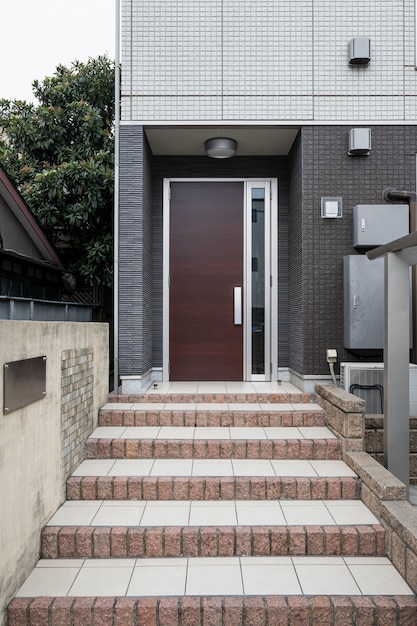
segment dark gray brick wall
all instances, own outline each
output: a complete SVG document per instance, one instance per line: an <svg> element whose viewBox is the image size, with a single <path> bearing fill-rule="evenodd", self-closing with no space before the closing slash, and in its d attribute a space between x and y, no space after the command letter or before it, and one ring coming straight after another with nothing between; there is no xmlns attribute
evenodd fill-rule
<svg viewBox="0 0 417 626"><path fill-rule="evenodd" d="M303 289L304 272L303 253L303 190L302 167L302 151L303 147L300 134L299 134L291 150L289 161L289 222L288 245L289 285L288 293L289 301L289 327L288 331L289 351L288 366L298 372L303 372L304 358L304 324Z"/></svg>
<svg viewBox="0 0 417 626"><path fill-rule="evenodd" d="M150 151L142 128L135 126L122 126L120 134L120 194L119 221L120 237L119 272L119 375L145 374L152 365L152 224Z"/></svg>
<svg viewBox="0 0 417 626"><path fill-rule="evenodd" d="M290 366L302 374L327 374L326 348L337 348L340 360L356 360L355 356L345 351L343 347L343 256L357 253L353 248L353 207L357 204L383 204L382 191L387 186L415 190L415 168L417 144L417 128L407 126L372 126L372 151L368 157L352 157L347 155L349 126L319 126L302 128L298 145L294 146L291 160L290 261L290 311L291 319L290 342ZM322 196L341 196L343 200L343 219L321 219L320 214L320 201Z"/></svg>

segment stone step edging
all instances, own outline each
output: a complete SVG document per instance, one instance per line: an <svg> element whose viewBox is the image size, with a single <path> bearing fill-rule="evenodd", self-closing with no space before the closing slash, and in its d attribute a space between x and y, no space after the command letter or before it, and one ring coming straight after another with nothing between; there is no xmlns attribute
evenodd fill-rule
<svg viewBox="0 0 417 626"><path fill-rule="evenodd" d="M381 525L317 526L269 526L171 526L155 527L47 526L41 533L41 558L53 559L64 558L150 558L195 557L268 556L385 556L385 531Z"/></svg>
<svg viewBox="0 0 417 626"><path fill-rule="evenodd" d="M137 409L111 409L107 408L99 410L98 426L133 426L137 427L146 426L213 427L309 427L326 425L324 411L318 410L309 411L303 410L266 411L252 410L192 410L180 409L155 410L147 409L143 410Z"/></svg>
<svg viewBox="0 0 417 626"><path fill-rule="evenodd" d="M417 623L417 602L414 596L252 596L245 597L231 596L190 596L180 597L171 596L167 597L64 597L14 598L8 608L8 626L38 626L42 624L60 624L64 626L72 624L88 624L112 626L131 626L136 623L151 626L206 626L214 624L221 626L240 626L252 624L278 624L282 626L292 626L299 624L314 626L339 626L343 624L388 624L392 626L403 626Z"/></svg>
<svg viewBox="0 0 417 626"><path fill-rule="evenodd" d="M67 481L67 500L74 500L261 500L282 499L317 500L360 499L360 480L355 477L279 477L275 476L259 477L169 477L89 476L72 476Z"/></svg>
<svg viewBox="0 0 417 626"><path fill-rule="evenodd" d="M269 403L273 404L294 403L310 403L314 401L312 394L307 392L266 393L161 393L156 392L144 394L118 395L110 394L108 398L108 402L113 403L199 403Z"/></svg>
<svg viewBox="0 0 417 626"><path fill-rule="evenodd" d="M89 438L85 445L85 459L232 459L265 459L282 460L286 459L295 460L341 460L341 442L337 439L302 439L278 440L266 439L262 440L210 439L206 440L172 439L129 439Z"/></svg>

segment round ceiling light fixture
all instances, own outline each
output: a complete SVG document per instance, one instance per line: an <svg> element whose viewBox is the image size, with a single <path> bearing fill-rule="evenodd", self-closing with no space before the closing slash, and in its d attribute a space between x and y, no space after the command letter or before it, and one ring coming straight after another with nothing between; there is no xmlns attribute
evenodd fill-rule
<svg viewBox="0 0 417 626"><path fill-rule="evenodd" d="M210 139L205 142L205 149L206 155L212 158L222 159L229 158L233 157L236 153L237 147L237 142L233 139L222 137L218 137Z"/></svg>

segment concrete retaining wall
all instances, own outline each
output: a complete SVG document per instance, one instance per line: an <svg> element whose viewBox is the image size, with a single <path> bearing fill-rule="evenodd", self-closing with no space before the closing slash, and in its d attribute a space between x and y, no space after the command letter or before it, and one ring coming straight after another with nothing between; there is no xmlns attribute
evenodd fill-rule
<svg viewBox="0 0 417 626"><path fill-rule="evenodd" d="M4 624L4 609L39 558L40 531L65 498L65 480L83 458L84 441L96 425L99 407L106 402L108 394L108 325L93 323L0 321L1 369L5 363L42 356L46 356L46 397L10 413L4 413L4 375L0 373L0 553L1 557L0 578L0 626Z"/></svg>

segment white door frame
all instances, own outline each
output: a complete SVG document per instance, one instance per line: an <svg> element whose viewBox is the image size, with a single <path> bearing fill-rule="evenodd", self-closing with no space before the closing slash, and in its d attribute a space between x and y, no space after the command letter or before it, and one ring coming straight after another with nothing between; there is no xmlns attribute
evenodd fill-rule
<svg viewBox="0 0 417 626"><path fill-rule="evenodd" d="M277 336L277 316L278 304L277 300L278 252L278 181L274 178L164 178L163 183L163 381L169 381L169 333L170 245L170 186L172 182L244 182L244 204L242 218L244 222L244 254L243 265L244 283L243 287L244 299L244 343L243 350L244 354L243 373L244 380L277 380L278 371ZM251 220L250 189L258 185L268 188L268 196L266 204L269 216L266 222L266 232L265 241L266 253L269 257L270 286L266 293L266 306L269 313L269 319L266 323L265 338L265 375L251 375L251 328L248 322L251 318L251 302L250 297L251 273L250 226Z"/></svg>

